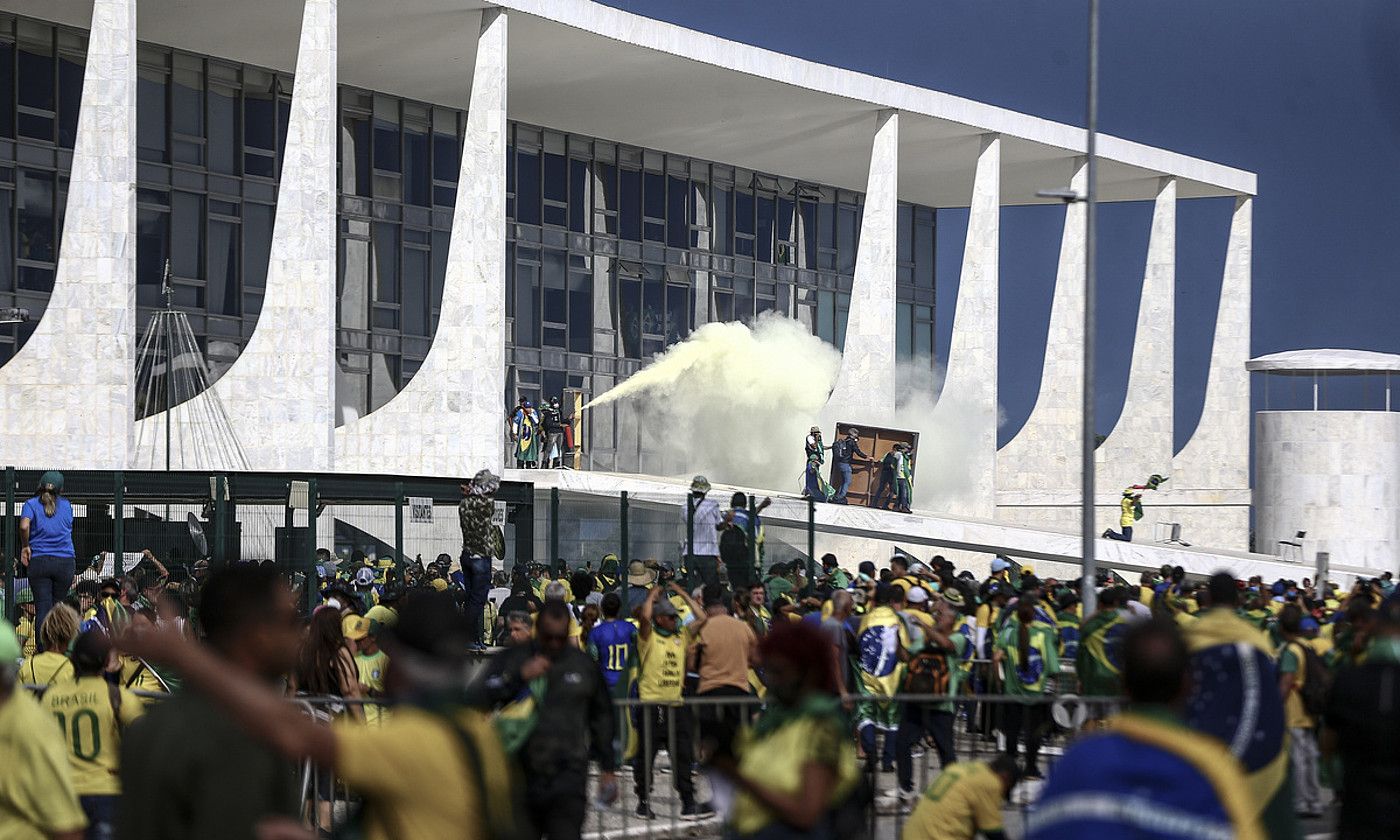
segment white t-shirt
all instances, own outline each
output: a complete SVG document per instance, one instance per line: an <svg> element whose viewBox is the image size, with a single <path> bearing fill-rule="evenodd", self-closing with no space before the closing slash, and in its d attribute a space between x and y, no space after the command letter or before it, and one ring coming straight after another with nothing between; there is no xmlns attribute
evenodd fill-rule
<svg viewBox="0 0 1400 840"><path fill-rule="evenodd" d="M711 499L705 498L696 503L693 521L693 551L696 556L719 556L719 533L716 527L723 520L719 504ZM681 507L682 530L682 552L684 553L686 545L684 526L686 522L686 506Z"/></svg>

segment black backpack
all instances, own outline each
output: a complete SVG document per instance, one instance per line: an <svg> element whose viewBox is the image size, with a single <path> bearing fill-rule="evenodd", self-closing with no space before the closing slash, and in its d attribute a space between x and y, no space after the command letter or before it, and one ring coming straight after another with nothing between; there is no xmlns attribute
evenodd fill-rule
<svg viewBox="0 0 1400 840"><path fill-rule="evenodd" d="M913 655L906 664L906 669L900 693L928 695L945 695L949 693L950 681L950 673L946 653L940 649L927 645L923 650Z"/></svg>
<svg viewBox="0 0 1400 840"><path fill-rule="evenodd" d="M1334 677L1321 658L1309 644L1297 643L1297 647L1303 651L1303 660L1300 664L1304 671L1305 678L1299 693L1304 709L1310 716L1319 717L1325 712Z"/></svg>

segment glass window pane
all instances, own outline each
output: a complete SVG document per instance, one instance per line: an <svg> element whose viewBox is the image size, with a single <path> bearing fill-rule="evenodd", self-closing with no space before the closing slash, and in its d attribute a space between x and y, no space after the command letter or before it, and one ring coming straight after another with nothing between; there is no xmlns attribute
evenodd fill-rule
<svg viewBox="0 0 1400 840"><path fill-rule="evenodd" d="M231 89L214 86L209 92L208 164L210 171L225 174L237 174L237 157L236 116L237 93Z"/></svg>
<svg viewBox="0 0 1400 840"><path fill-rule="evenodd" d="M641 279L631 277L619 276L617 280L619 301L618 316L619 321L618 328L622 338L624 356L636 359L641 358L641 340L642 324Z"/></svg>
<svg viewBox="0 0 1400 840"><path fill-rule="evenodd" d="M211 219L209 223L209 261L206 281L207 287L206 300L209 313L233 316L239 315L239 254L238 225L226 221Z"/></svg>
<svg viewBox="0 0 1400 840"><path fill-rule="evenodd" d="M527 263L517 263L515 279L516 287L514 333L516 346L538 347L540 342L539 291L539 266Z"/></svg>
<svg viewBox="0 0 1400 840"><path fill-rule="evenodd" d="M204 81L201 63L197 58L193 62L195 66L179 66L184 56L179 56L174 74L171 96L171 110L172 128L175 133L198 137L204 137Z"/></svg>
<svg viewBox="0 0 1400 840"><path fill-rule="evenodd" d="M713 227L714 242L713 249L714 253L727 255L732 253L732 227L731 194L729 190L716 187L713 191L713 200L712 204L714 220Z"/></svg>
<svg viewBox="0 0 1400 840"><path fill-rule="evenodd" d="M403 285L402 328L404 333L421 336L429 336L428 323L428 305L430 276L430 257L428 251L410 248L404 250L402 280Z"/></svg>
<svg viewBox="0 0 1400 840"><path fill-rule="evenodd" d="M667 244L673 247L682 248L689 248L689 225L686 212L689 184L685 179L672 176L667 178Z"/></svg>
<svg viewBox="0 0 1400 840"><path fill-rule="evenodd" d="M163 71L142 67L138 71L137 99L138 113L137 137L138 143L138 155L141 160L164 163L168 161L167 152L166 95L166 75Z"/></svg>
<svg viewBox="0 0 1400 840"><path fill-rule="evenodd" d="M341 168L342 192L364 197L370 197L372 180L371 165L371 131L369 118L348 114L342 119L341 146Z"/></svg>
<svg viewBox="0 0 1400 840"><path fill-rule="evenodd" d="M372 353L370 367L371 390L369 408L371 412L381 407L398 393L401 357L382 353Z"/></svg>
<svg viewBox="0 0 1400 840"><path fill-rule="evenodd" d="M689 334L690 328L690 288L683 286L668 284L665 289L666 301L666 311L664 331L668 345L681 341Z"/></svg>
<svg viewBox="0 0 1400 840"><path fill-rule="evenodd" d="M266 87L259 89L252 86L254 80L250 77L249 86L244 88L243 114L244 121L243 132L245 146L274 152L276 140L276 104L273 97ZM269 77L268 84L272 84Z"/></svg>
<svg viewBox="0 0 1400 840"><path fill-rule="evenodd" d="M633 169L624 168L620 171L619 196L619 237L639 242L641 238L641 173Z"/></svg>
<svg viewBox="0 0 1400 840"><path fill-rule="evenodd" d="M426 126L415 127L406 124L404 130L404 202L420 206L429 206L431 201L430 180L429 144Z"/></svg>
<svg viewBox="0 0 1400 840"><path fill-rule="evenodd" d="M75 142L81 99L81 93L83 84L84 64L82 57L66 53L60 55L59 66L59 142L63 148L72 148Z"/></svg>
<svg viewBox="0 0 1400 840"><path fill-rule="evenodd" d="M55 183L53 173L22 169L17 174L19 257L23 259L50 262L55 259L54 191Z"/></svg>
<svg viewBox="0 0 1400 840"><path fill-rule="evenodd" d="M773 258L773 240L775 217L775 200L770 197L762 197L757 200L757 230L755 244L755 259L761 262L771 262Z"/></svg>
<svg viewBox="0 0 1400 840"><path fill-rule="evenodd" d="M648 266L643 288L643 303L642 326L644 334L653 335L664 335L664 287L661 268L653 266Z"/></svg>
<svg viewBox="0 0 1400 840"><path fill-rule="evenodd" d="M9 190L0 190L0 290L8 290L13 288L14 270L14 224L13 220L14 200L14 192Z"/></svg>
<svg viewBox="0 0 1400 840"><path fill-rule="evenodd" d="M165 263L169 255L168 214L160 210L139 207L137 222L137 304L146 307L159 307L163 305L161 293Z"/></svg>
<svg viewBox="0 0 1400 840"><path fill-rule="evenodd" d="M516 157L516 218L519 223L534 225L540 224L541 194L539 154L532 152L518 151Z"/></svg>
<svg viewBox="0 0 1400 840"><path fill-rule="evenodd" d="M0 42L0 136L14 138L14 114L15 70L14 66L15 50L13 43Z"/></svg>
<svg viewBox="0 0 1400 840"><path fill-rule="evenodd" d="M339 323L342 328L363 330L368 329L368 311L370 256L370 243L366 240L345 238L341 242L339 312Z"/></svg>
<svg viewBox="0 0 1400 840"><path fill-rule="evenodd" d="M541 282L543 292L542 313L542 320L550 322L567 323L566 278L566 254L562 251L545 250L542 255Z"/></svg>
<svg viewBox="0 0 1400 840"><path fill-rule="evenodd" d="M844 349L844 342L849 312L850 294L838 293L836 297L835 330L835 343L838 349Z"/></svg>
<svg viewBox="0 0 1400 840"><path fill-rule="evenodd" d="M593 276L587 272L570 272L568 279L568 300L569 350L578 353L592 353L593 288Z"/></svg>
<svg viewBox="0 0 1400 840"><path fill-rule="evenodd" d="M192 279L201 277L203 265L203 225L204 219L203 196L175 191L172 195L172 207L171 212L172 272L174 276Z"/></svg>
<svg viewBox="0 0 1400 840"><path fill-rule="evenodd" d="M52 30L46 26L22 21L20 28L19 58L18 62L19 78L18 97L19 105L52 112L55 107L54 69L52 39Z"/></svg>
<svg viewBox="0 0 1400 840"><path fill-rule="evenodd" d="M275 150L280 174L280 164L284 157L285 145L289 127L290 113L290 96L286 92L277 98L277 145Z"/></svg>
<svg viewBox="0 0 1400 840"><path fill-rule="evenodd" d="M646 172L644 176L644 215L650 218L664 219L666 206L666 185L665 178L662 174L653 172Z"/></svg>
<svg viewBox="0 0 1400 840"><path fill-rule="evenodd" d="M899 262L913 262L913 235L912 231L913 209L911 205L900 203L897 209L897 232L898 254L897 258Z"/></svg>
<svg viewBox="0 0 1400 840"><path fill-rule="evenodd" d="M435 310L440 309L443 295L447 259L449 251L450 234L446 231L434 231L432 235L432 283L430 301L430 309Z"/></svg>
<svg viewBox="0 0 1400 840"><path fill-rule="evenodd" d="M615 214L619 211L618 200L617 171L616 165L596 161L593 165L594 203L594 211L605 211L612 214L605 216L605 230L599 232L617 235L617 223Z"/></svg>
<svg viewBox="0 0 1400 840"><path fill-rule="evenodd" d="M385 97L375 97L373 131L373 165L376 170L396 173L401 171L398 101Z"/></svg>
<svg viewBox="0 0 1400 840"><path fill-rule="evenodd" d="M934 256L935 240L935 233L932 224L925 224L921 222L916 228L915 251L915 284L921 287L928 288L934 288L935 260Z"/></svg>
<svg viewBox="0 0 1400 840"><path fill-rule="evenodd" d="M246 286L260 288L264 286L269 262L274 212L272 206L252 203L246 203L243 210L243 253L244 281Z"/></svg>
<svg viewBox="0 0 1400 840"><path fill-rule="evenodd" d="M777 204L775 240L779 242L790 242L794 240L793 232L794 218L796 210L794 201L786 198L779 198Z"/></svg>
<svg viewBox="0 0 1400 840"><path fill-rule="evenodd" d="M913 337L912 304L904 303L898 303L896 313L896 343L898 359L908 360L913 354Z"/></svg>
<svg viewBox="0 0 1400 840"><path fill-rule="evenodd" d="M913 352L916 357L920 356L933 357L933 325L929 322L918 321L914 323Z"/></svg>
<svg viewBox="0 0 1400 840"><path fill-rule="evenodd" d="M753 235L755 231L754 224L754 197L752 193L742 190L736 190L734 194L734 228L737 233Z"/></svg>
<svg viewBox="0 0 1400 840"><path fill-rule="evenodd" d="M567 161L563 154L543 153L543 197L547 200L561 202L567 201L568 192L567 171Z"/></svg>
<svg viewBox="0 0 1400 840"><path fill-rule="evenodd" d="M848 206L839 206L838 211L837 245L838 251L837 269L842 273L853 274L855 266L857 243L857 213L856 208Z"/></svg>
<svg viewBox="0 0 1400 840"><path fill-rule="evenodd" d="M433 179L440 181L457 182L460 171L460 163L459 154L460 144L455 134L433 133Z"/></svg>
<svg viewBox="0 0 1400 840"><path fill-rule="evenodd" d="M816 263L817 233L817 205L812 202L799 202L798 229L797 233L799 250L797 265L803 268L814 268Z"/></svg>
<svg viewBox="0 0 1400 840"><path fill-rule="evenodd" d="M375 293L374 298L375 302L394 303L399 301L398 269L399 265L399 226L393 223L377 222L373 224Z"/></svg>
<svg viewBox="0 0 1400 840"><path fill-rule="evenodd" d="M587 232L586 220L589 203L588 187L589 183L588 162L580 159L570 159L569 190L569 229L575 232Z"/></svg>

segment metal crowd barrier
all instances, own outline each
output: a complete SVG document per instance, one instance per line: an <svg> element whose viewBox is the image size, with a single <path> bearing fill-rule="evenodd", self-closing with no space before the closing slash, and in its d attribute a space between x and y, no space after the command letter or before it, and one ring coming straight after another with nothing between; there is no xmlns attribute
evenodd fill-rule
<svg viewBox="0 0 1400 840"><path fill-rule="evenodd" d="M608 806L600 801L598 767L591 769L583 836L589 840L626 840L722 835L722 818L718 813L701 819L685 818L676 788L677 772L691 771L696 802L711 802L717 789L713 774L701 760L700 731L705 722L731 721L739 730L751 725L765 703L752 695L739 697L685 697L677 704L627 698L613 700L619 737L613 746L619 758L618 798ZM852 705L872 701L920 706L951 702L954 706L953 745L957 761L988 760L1006 749L1001 729L1011 706L1044 709L1033 718L1044 725L1040 770L1047 775L1073 735L1120 710L1121 699L1057 694L1023 697L1002 694L900 695L885 696L847 695L842 699ZM889 795L897 786L895 774L883 769L877 756L865 756L861 764L866 789L873 797L868 812L868 837L898 838L921 793L937 778L940 764L928 734L916 743L912 754L914 798L903 800ZM305 761L299 769L297 782L307 824L323 832L342 825L360 805L358 795L330 772ZM376 725L385 711L392 716L392 707L375 700L349 700L333 697L298 697L291 700L319 724L329 725L332 719L363 709L367 725ZM1022 835L1039 783L1024 780L1012 793L1003 811L1014 835ZM649 773L649 804L655 818L645 819L637 815L636 774ZM674 753L683 753L676 739L688 736L693 763L687 768L677 768ZM896 738L896 731L877 731L877 751L882 750L884 738ZM137 696L157 700L169 695L136 691ZM40 695L44 686L25 686Z"/></svg>

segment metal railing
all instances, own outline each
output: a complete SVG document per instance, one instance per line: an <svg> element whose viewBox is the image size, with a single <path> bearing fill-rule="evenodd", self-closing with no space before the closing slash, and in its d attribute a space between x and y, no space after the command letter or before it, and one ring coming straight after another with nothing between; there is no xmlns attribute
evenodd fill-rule
<svg viewBox="0 0 1400 840"><path fill-rule="evenodd" d="M721 835L725 816L717 813L696 819L682 814L682 773L692 779L695 802L714 801L716 790L726 787L703 762L701 732L709 722L723 720L743 731L763 711L764 701L757 697L685 697L675 703L623 698L614 700L618 738L613 745L619 760L617 801L605 806L600 800L598 767L593 764L587 788L588 808L582 828L584 837L596 840ZM902 711L929 710L939 704L952 704L953 748L957 761L988 760L1006 750L1004 731L1012 713L1040 727L1040 772L1048 773L1073 735L1120 710L1121 699L1049 694L1029 697L995 694L845 696L850 706L873 701L898 704ZM865 819L868 837L898 837L920 794L937 779L940 768L936 747L927 734L913 742L910 756L914 797L890 796L897 786L896 773L881 765L885 738L897 739L898 730L876 732L876 754L862 756L859 763L863 784L858 788L871 794ZM301 764L296 782L307 826L327 831L343 825L363 803L357 793L329 771L307 762ZM304 696L289 700L323 726L357 706L365 710L366 725L383 725L393 715L393 706L378 700ZM1016 835L1022 833L1040 783L1030 780L1018 784L1005 804L1004 815ZM652 818L639 816L639 777L645 775ZM169 695L136 691L142 698L158 700ZM676 762L688 755L694 758L684 767ZM858 743L859 735L853 727L849 736ZM43 686L26 686L40 694Z"/></svg>

